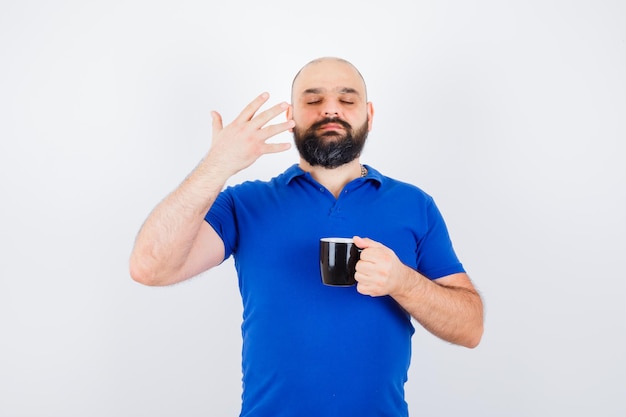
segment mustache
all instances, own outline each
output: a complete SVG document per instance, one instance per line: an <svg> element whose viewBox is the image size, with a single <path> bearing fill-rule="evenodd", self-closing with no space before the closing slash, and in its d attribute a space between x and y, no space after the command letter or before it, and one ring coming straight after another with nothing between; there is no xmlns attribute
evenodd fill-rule
<svg viewBox="0 0 626 417"><path fill-rule="evenodd" d="M347 122L339 118L328 118L328 117L314 123L310 126L309 130L312 131L316 130L324 125L331 123L338 124L342 126L344 128L349 131L352 129L351 125Z"/></svg>

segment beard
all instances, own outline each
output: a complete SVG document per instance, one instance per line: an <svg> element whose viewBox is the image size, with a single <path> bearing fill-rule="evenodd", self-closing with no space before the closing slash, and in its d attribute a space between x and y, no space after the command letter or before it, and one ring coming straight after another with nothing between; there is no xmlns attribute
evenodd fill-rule
<svg viewBox="0 0 626 417"><path fill-rule="evenodd" d="M368 134L368 123L367 121L361 126L354 130L350 124L340 119L334 118L326 118L313 124L307 129L303 131L297 128L293 128L294 142L302 158L312 166L321 166L327 168L335 168L350 162L359 157L364 147ZM319 127L331 123L340 125L345 129L345 133L329 131L318 134Z"/></svg>

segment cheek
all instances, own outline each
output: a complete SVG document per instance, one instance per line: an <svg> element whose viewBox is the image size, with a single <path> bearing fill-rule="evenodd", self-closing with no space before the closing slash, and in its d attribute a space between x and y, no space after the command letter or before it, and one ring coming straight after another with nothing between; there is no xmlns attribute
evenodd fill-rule
<svg viewBox="0 0 626 417"><path fill-rule="evenodd" d="M299 112L293 114L293 119L295 123L295 128L301 131L305 130L315 122L315 120L309 115Z"/></svg>

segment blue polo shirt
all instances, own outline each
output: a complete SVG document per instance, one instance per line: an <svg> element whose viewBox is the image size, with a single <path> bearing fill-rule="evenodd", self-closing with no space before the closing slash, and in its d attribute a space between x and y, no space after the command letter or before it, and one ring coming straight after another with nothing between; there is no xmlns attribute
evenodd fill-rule
<svg viewBox="0 0 626 417"><path fill-rule="evenodd" d="M323 237L368 237L392 248L402 262L431 279L464 271L454 251L443 219L432 198L417 187L384 176L368 165L368 176L351 181L337 198L296 165L269 181L248 182L223 190L205 218L223 239L226 257L234 256L243 304L242 349L243 388L241 417L408 416L408 408L404 398L404 389L411 356L411 337L414 331L410 317L391 297L372 297L359 294L354 287L329 287L322 284L319 269L319 239Z"/></svg>

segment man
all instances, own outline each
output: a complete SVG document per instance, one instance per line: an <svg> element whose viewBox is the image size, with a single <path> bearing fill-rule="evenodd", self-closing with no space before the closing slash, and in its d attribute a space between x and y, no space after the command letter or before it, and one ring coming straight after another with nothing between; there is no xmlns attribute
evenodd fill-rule
<svg viewBox="0 0 626 417"><path fill-rule="evenodd" d="M483 332L483 311L481 299L454 253L444 222L431 197L413 186L384 176L372 167L360 165L359 158L374 116L373 104L367 101L366 84L357 69L344 59L326 57L307 63L295 77L292 87L292 104L281 103L259 113L259 109L268 99L266 92L250 103L232 123L224 127L219 113L212 112L213 142L206 156L182 184L154 209L140 230L130 261L131 276L146 285L170 285L194 276L234 256L244 308L243 326L243 377L242 416L408 416L404 390L411 355L412 317L435 336L452 343L475 348ZM362 251L356 270L357 286L344 288L324 287L319 276L318 252L319 238L326 236L350 236ZM255 162L261 155L288 150L288 143L266 143L269 138L287 130L292 130L301 161L270 181L248 182L222 190L228 178ZM287 122L267 124L285 111Z"/></svg>

